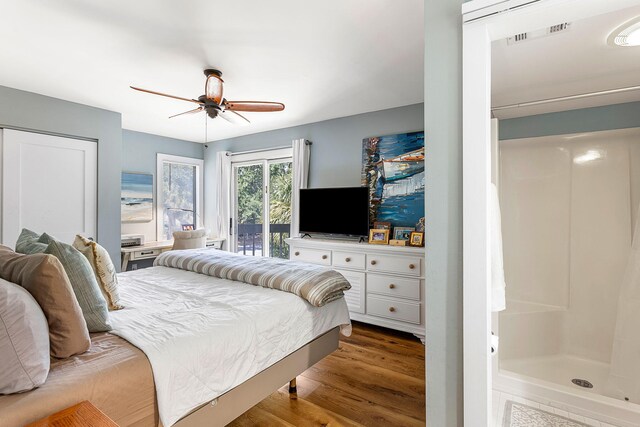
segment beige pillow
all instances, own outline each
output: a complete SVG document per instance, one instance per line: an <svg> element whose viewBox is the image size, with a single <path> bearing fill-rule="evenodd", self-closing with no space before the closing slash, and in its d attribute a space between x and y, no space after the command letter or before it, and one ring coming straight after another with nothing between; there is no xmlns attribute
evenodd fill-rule
<svg viewBox="0 0 640 427"><path fill-rule="evenodd" d="M2 367L0 371L0 394L8 394L28 391L43 384L46 380L50 369L50 353L47 321L40 307L28 291L16 284L0 279L0 359Z"/></svg>
<svg viewBox="0 0 640 427"><path fill-rule="evenodd" d="M52 357L63 358L82 353L89 349L91 343L86 323L68 278L59 260L54 255L42 254L23 255L15 253L11 249L0 245L0 278L18 284L27 290L39 304L47 320L49 331L49 337Z"/></svg>
<svg viewBox="0 0 640 427"><path fill-rule="evenodd" d="M102 292L107 302L109 310L117 310L124 307L119 303L120 299L118 288L118 282L115 267L106 249L97 243L78 234L73 243L73 247L83 254L87 259L92 268Z"/></svg>

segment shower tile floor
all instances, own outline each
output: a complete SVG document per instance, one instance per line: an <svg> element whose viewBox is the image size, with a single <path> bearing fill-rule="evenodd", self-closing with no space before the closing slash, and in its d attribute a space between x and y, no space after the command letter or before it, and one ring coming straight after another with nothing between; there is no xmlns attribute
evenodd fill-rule
<svg viewBox="0 0 640 427"><path fill-rule="evenodd" d="M530 406L536 408L589 425L595 427L618 427L614 425L602 422L573 413L562 410L514 395L494 390L492 396L492 414L493 422L492 427L503 427L506 403L508 400Z"/></svg>
<svg viewBox="0 0 640 427"><path fill-rule="evenodd" d="M609 371L609 364L568 355L554 355L552 356L524 359L512 359L502 360L500 363L501 370L508 371L573 388L595 393L601 394ZM575 378L586 379L593 385L593 388L586 388L575 385L570 381Z"/></svg>

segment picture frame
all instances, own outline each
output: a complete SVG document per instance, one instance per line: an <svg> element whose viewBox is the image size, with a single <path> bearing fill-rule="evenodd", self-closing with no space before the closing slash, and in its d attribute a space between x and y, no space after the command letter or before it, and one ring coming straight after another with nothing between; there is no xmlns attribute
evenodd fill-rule
<svg viewBox="0 0 640 427"><path fill-rule="evenodd" d="M374 229L384 229L391 230L391 223L389 222L380 222L376 221L375 223L374 221Z"/></svg>
<svg viewBox="0 0 640 427"><path fill-rule="evenodd" d="M415 246L420 247L424 246L424 232L415 231L410 233L409 245L411 246Z"/></svg>
<svg viewBox="0 0 640 427"><path fill-rule="evenodd" d="M369 233L369 244L376 244L387 245L389 241L390 231L389 229L371 229Z"/></svg>
<svg viewBox="0 0 640 427"><path fill-rule="evenodd" d="M121 223L132 223L151 222L154 218L155 203L154 198L154 174L138 172L129 172L123 171L121 174Z"/></svg>
<svg viewBox="0 0 640 427"><path fill-rule="evenodd" d="M395 227L393 231L393 238L396 240L402 240L406 241L410 240L410 236L411 232L415 232L415 227Z"/></svg>

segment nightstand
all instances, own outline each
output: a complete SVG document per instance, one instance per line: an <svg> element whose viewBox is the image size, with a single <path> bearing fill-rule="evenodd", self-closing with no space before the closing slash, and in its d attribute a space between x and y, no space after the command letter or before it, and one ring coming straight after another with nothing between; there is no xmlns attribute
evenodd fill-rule
<svg viewBox="0 0 640 427"><path fill-rule="evenodd" d="M67 408L47 417L27 425L26 427L119 427L116 423L107 416L88 401L84 401L71 407Z"/></svg>

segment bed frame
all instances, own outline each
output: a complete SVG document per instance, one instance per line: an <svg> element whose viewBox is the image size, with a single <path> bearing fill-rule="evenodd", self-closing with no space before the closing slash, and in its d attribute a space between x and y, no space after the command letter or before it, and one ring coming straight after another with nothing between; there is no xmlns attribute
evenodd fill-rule
<svg viewBox="0 0 640 427"><path fill-rule="evenodd" d="M337 349L339 342L339 327L336 327L315 339L256 375L217 398L195 410L173 425L176 427L224 426L229 423L285 384L290 381L290 393L296 392L296 386L295 377L300 374Z"/></svg>

